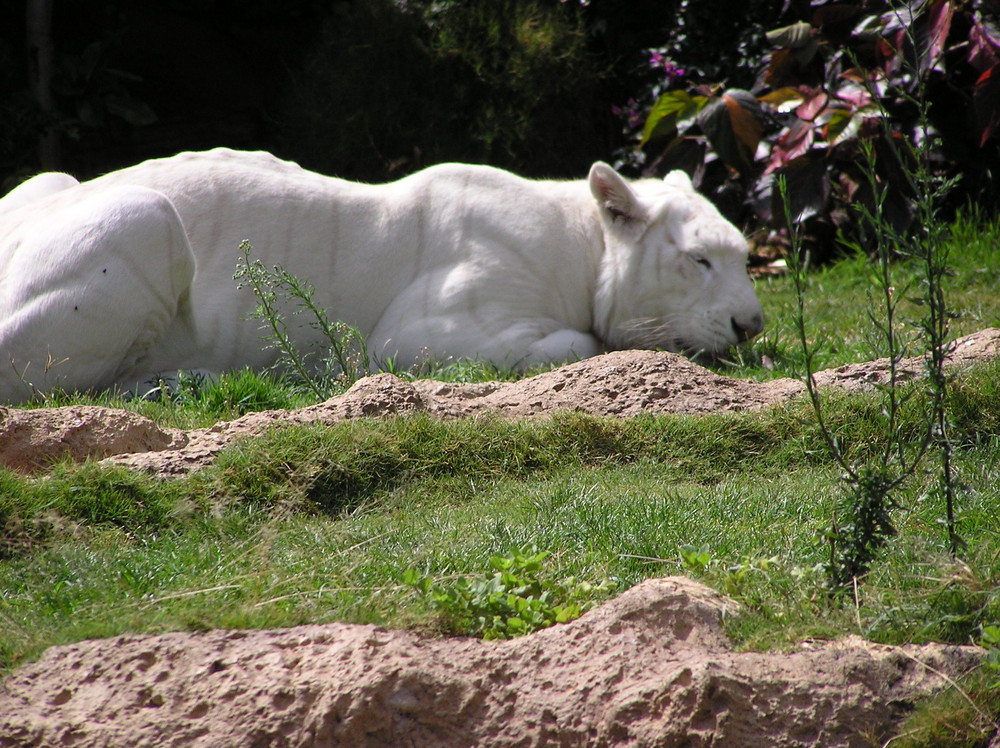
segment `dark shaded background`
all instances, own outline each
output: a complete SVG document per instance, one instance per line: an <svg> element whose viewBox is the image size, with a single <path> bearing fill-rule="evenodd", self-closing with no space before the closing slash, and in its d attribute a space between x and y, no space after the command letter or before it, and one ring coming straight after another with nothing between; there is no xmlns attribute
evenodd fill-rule
<svg viewBox="0 0 1000 748"><path fill-rule="evenodd" d="M646 48L660 46L673 35L681 64L717 77L746 56L748 14L734 14L722 0L596 0L585 6L575 0L451 0L142 0L0 0L0 192L39 170L60 169L85 179L147 158L216 146L268 150L326 173L372 182L392 178L435 162L451 160L492 163L531 176L582 176L592 160L610 159L625 146L621 122L610 109L650 82ZM26 28L27 7L51 1L52 105L47 112L31 87L33 59ZM780 14L780 0L750 3L769 22Z"/></svg>

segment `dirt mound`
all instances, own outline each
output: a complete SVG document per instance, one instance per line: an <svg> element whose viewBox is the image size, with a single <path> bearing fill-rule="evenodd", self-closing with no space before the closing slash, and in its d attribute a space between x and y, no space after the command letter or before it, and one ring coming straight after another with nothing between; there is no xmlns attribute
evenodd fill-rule
<svg viewBox="0 0 1000 748"><path fill-rule="evenodd" d="M364 378L344 395L301 410L259 412L205 429L187 431L162 429L138 415L110 409L73 407L31 411L0 409L0 463L22 473L34 472L62 455L78 460L96 457L165 476L181 475L204 466L234 440L282 423L335 422L354 417L425 411L442 418L469 416L488 411L510 418L539 417L564 409L604 415L628 416L640 413L700 413L755 409L784 401L803 392L803 383L789 378L761 383L719 376L676 354L641 351L619 351L586 360L513 383L451 384L432 381L407 382L386 373ZM818 373L819 385L867 390L887 380L888 364L884 359ZM1000 329L989 329L955 342L951 356L951 366L960 367L1000 355ZM898 373L902 381L917 376L924 364L920 358L902 361Z"/></svg>
<svg viewBox="0 0 1000 748"><path fill-rule="evenodd" d="M95 406L70 406L59 408L28 410L0 408L0 464L20 473L30 473L41 469L67 454L79 461L119 454L163 450L174 446L172 436L147 419L131 412Z"/></svg>
<svg viewBox="0 0 1000 748"><path fill-rule="evenodd" d="M731 652L720 621L735 605L711 590L681 577L649 580L576 621L508 642L425 638L411 632L390 632L371 626L336 624L267 631L219 631L124 637L50 648L39 662L21 667L0 689L0 746L31 746L387 746L673 746L868 746L888 738L916 696L937 688L979 662L976 648L934 646L895 648L873 645L857 639L808 646L787 655Z"/></svg>
<svg viewBox="0 0 1000 748"><path fill-rule="evenodd" d="M883 358L868 362L848 365L818 373L815 378L819 386L839 386L852 390L873 390L879 385L886 385L889 380L889 361ZM967 368L977 363L1000 356L1000 329L990 328L956 340L950 346L947 363L953 371ZM897 367L897 381L906 382L916 378L926 371L924 359L920 357L903 359Z"/></svg>

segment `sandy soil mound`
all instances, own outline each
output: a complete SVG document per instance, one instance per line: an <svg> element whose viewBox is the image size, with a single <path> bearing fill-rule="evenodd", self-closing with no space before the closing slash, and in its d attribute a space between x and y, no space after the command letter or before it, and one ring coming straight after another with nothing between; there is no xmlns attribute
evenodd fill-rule
<svg viewBox="0 0 1000 748"><path fill-rule="evenodd" d="M447 419L490 411L512 418L544 416L563 409L597 414L627 416L639 413L700 413L755 409L784 401L803 392L802 382L786 379L760 383L719 376L676 354L641 351L620 351L589 359L517 382L461 385L429 381L406 382L387 373L365 378L343 395L303 410L254 413L204 430L165 430L137 415L111 409L73 407L31 411L0 409L0 463L23 473L34 472L66 453L78 460L96 457L166 476L181 475L204 466L235 439L254 434L279 423L334 422L354 417L384 415L422 410ZM816 380L822 385L866 390L887 380L888 362L879 360L818 373ZM951 356L951 366L962 367L1000 355L1000 329L989 329L955 342ZM922 359L911 359L901 363L900 379L916 377L923 367Z"/></svg>
<svg viewBox="0 0 1000 748"><path fill-rule="evenodd" d="M577 621L508 642L425 638L410 632L390 632L371 626L335 624L268 631L217 631L124 637L51 648L39 662L22 667L0 689L0 746L359 746L632 746L687 747L867 746L888 738L913 699L977 664L980 653L974 648L935 646L896 648L877 646L856 639L808 646L787 655L731 652L720 621L733 604L706 587L682 578L649 580Z"/></svg>
<svg viewBox="0 0 1000 748"><path fill-rule="evenodd" d="M91 458L101 458L116 454L164 450L172 446L172 437L151 421L139 415L125 411L95 406L69 406L60 408L29 410L0 408L0 464L20 473L30 473L42 469L67 453L80 461Z"/></svg>

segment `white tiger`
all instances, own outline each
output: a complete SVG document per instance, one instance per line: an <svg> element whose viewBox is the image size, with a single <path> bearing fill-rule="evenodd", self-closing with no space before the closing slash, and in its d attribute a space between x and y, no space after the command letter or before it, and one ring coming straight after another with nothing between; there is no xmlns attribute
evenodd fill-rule
<svg viewBox="0 0 1000 748"><path fill-rule="evenodd" d="M319 175L265 153L219 149L146 162L81 184L64 175L42 174L0 201L0 399L10 402L57 386L67 389L133 388L154 377L185 369L219 372L245 366L261 369L274 363L276 352L262 349L253 294L233 281L241 241L247 239L266 266L278 265L316 287L316 300L331 317L359 328L377 360L392 357L401 366L428 359L477 358L513 367L586 358L608 350L639 347L717 354L756 335L763 327L762 310L746 273L747 245L741 234L677 171L660 180L625 181L606 164L595 162L586 181L533 181L487 166L439 164L390 184L364 185ZM294 341L305 348L318 342L317 331L289 316Z"/></svg>

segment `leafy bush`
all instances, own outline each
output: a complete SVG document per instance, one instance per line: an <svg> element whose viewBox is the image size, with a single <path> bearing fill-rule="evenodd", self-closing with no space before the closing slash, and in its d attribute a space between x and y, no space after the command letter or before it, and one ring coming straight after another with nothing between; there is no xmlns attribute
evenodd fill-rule
<svg viewBox="0 0 1000 748"><path fill-rule="evenodd" d="M793 5L804 6L803 1L793 2L786 0L748 0L741 5L739 13L732 13L732 3L727 0L681 0L677 4L676 14L666 32L666 42L659 51L681 63L689 77L701 80L726 81L729 86L748 88L754 85L758 60L769 50L765 34L784 14L785 6Z"/></svg>
<svg viewBox="0 0 1000 748"><path fill-rule="evenodd" d="M864 238L856 205L875 211L877 195L862 168L862 146L869 143L875 156L877 185L891 185L887 200L879 206L895 230L904 231L916 224L915 192L896 143L906 141L922 147L918 93L925 92L929 105L927 113L935 141L933 164L938 177L964 175L963 188L952 197L978 196L999 174L995 132L1000 124L1000 34L997 9L988 3L935 0L905 4L847 2L818 4L799 13L799 20L765 35L774 48L756 60L760 73L750 88L731 87L722 79L687 74L684 85L659 92L645 117L633 110L624 113L639 145L624 155L622 164L656 176L678 167L691 173L697 185L716 200L731 219L783 225L782 205L774 184L779 175L788 181L792 219L802 223L806 233L828 255L837 236Z"/></svg>
<svg viewBox="0 0 1000 748"><path fill-rule="evenodd" d="M596 97L603 73L589 49L578 5L547 0L493 0L488 3L373 0L337 3L316 49L277 117L285 153L316 170L354 179L379 181L440 161L487 162L529 175L580 175L609 144L610 115Z"/></svg>
<svg viewBox="0 0 1000 748"><path fill-rule="evenodd" d="M463 577L447 584L439 583L411 568L404 573L403 580L428 599L436 610L441 614L450 633L473 635L489 640L512 638L576 618L595 604L595 586L570 578L554 582L541 576L544 561L550 553L519 548L506 556L493 556L489 563L496 572L484 579L471 580Z"/></svg>

